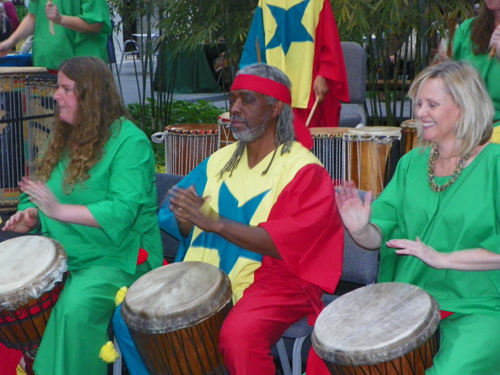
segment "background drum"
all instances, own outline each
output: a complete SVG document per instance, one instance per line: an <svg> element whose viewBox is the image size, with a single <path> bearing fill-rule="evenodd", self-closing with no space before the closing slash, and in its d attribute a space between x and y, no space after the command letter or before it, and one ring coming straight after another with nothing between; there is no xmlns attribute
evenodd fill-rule
<svg viewBox="0 0 500 375"><path fill-rule="evenodd" d="M223 359L218 350L220 327L229 310L232 293L229 278L218 268L203 262L180 262L156 269L139 278L128 291L122 306L122 316L129 329L140 354L150 374L173 374L180 375L223 374L225 370Z"/></svg>
<svg viewBox="0 0 500 375"><path fill-rule="evenodd" d="M418 146L417 132L414 119L410 119L404 121L401 125L401 135L402 155L407 153Z"/></svg>
<svg viewBox="0 0 500 375"><path fill-rule="evenodd" d="M170 125L165 128L165 155L166 173L181 175L186 175L205 159L218 149L218 125L214 124L180 124L178 125Z"/></svg>
<svg viewBox="0 0 500 375"><path fill-rule="evenodd" d="M219 145L219 148L221 148L232 143L236 142L236 139L234 138L230 129L230 112L225 112L218 116L217 122L218 122Z"/></svg>
<svg viewBox="0 0 500 375"><path fill-rule="evenodd" d="M356 183L358 188L366 191L371 190L376 198L382 191L384 187L384 178L386 166L386 161L390 151L393 141L399 138L401 131L399 127L392 127L383 126L379 127L364 127L351 129L342 137L347 143L347 179L352 180Z"/></svg>
<svg viewBox="0 0 500 375"><path fill-rule="evenodd" d="M21 236L0 243L0 341L10 348L22 350L26 360L28 374L32 374L31 366L35 357L53 307L63 288L67 267L66 262L67 256L61 245L57 242L49 238L37 236Z"/></svg>
<svg viewBox="0 0 500 375"><path fill-rule="evenodd" d="M437 329L440 319L439 307L434 298L416 286L400 283L382 283L363 287L340 297L325 308L319 316L314 327L312 341L315 351L326 363L332 374L421 375L432 366L433 358L438 348L438 333Z"/></svg>
<svg viewBox="0 0 500 375"><path fill-rule="evenodd" d="M313 139L313 146L312 151L315 155L322 163L325 168L329 173L334 182L338 185L346 180L347 148L342 136L351 128L334 127L330 128L324 127L319 128L309 128Z"/></svg>

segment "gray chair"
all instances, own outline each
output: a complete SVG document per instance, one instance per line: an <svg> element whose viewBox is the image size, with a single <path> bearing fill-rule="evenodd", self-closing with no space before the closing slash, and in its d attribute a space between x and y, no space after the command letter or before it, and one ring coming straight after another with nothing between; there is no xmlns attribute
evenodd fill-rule
<svg viewBox="0 0 500 375"><path fill-rule="evenodd" d="M156 183L158 198L158 209L160 209L166 201L167 197L168 190L179 182L184 176L162 173L156 173ZM178 250L179 242L174 238L162 230L160 230L164 253L164 257L167 261L172 262L176 255Z"/></svg>
<svg viewBox="0 0 500 375"><path fill-rule="evenodd" d="M367 118L365 110L366 85L367 69L367 56L365 51L361 45L353 42L342 42L341 44L346 68L349 91L350 103L342 103L339 127L355 127L359 124L367 125Z"/></svg>
<svg viewBox="0 0 500 375"><path fill-rule="evenodd" d="M362 286L372 284L376 282L378 273L378 262L379 250L372 251L366 250L358 246L352 239L346 230L345 232L343 264L341 282L353 283ZM284 374L285 375L300 375L303 373L302 368L302 348L305 341L312 333L313 327L307 324L307 318L304 318L291 326L283 335L281 339L277 342L276 346ZM292 354L292 368L290 368L290 362L284 339L294 339ZM322 299L326 306L340 296L336 294L333 295L325 293ZM360 191L361 198L364 199L365 192Z"/></svg>

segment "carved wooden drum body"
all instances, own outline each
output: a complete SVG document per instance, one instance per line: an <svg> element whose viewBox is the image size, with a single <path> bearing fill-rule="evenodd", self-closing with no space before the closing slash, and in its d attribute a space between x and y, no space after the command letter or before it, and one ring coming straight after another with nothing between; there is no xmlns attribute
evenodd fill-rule
<svg viewBox="0 0 500 375"><path fill-rule="evenodd" d="M180 262L156 269L139 278L128 291L122 306L122 314L140 354L150 374L174 374L178 375L207 374L223 374L225 370L223 359L218 351L220 327L230 308L232 293L230 281L226 274L214 266L201 262Z"/></svg>
<svg viewBox="0 0 500 375"><path fill-rule="evenodd" d="M401 136L401 129L398 127L386 127L388 126L374 127L366 127L350 129L343 137L347 144L348 162L347 171L349 180L353 180L357 185L359 189L367 191L370 189L375 197L381 193L384 187L384 179L387 159L393 142Z"/></svg>
<svg viewBox="0 0 500 375"><path fill-rule="evenodd" d="M418 146L418 142L417 131L414 119L409 119L404 121L401 125L401 139L402 149L405 154Z"/></svg>
<svg viewBox="0 0 500 375"><path fill-rule="evenodd" d="M432 366L433 358L438 348L438 326L440 319L439 307L434 298L416 286L400 283L382 283L363 287L340 297L325 308L316 321L312 337L313 349L326 363L332 374L347 374L364 375L368 374L393 375L422 375Z"/></svg>

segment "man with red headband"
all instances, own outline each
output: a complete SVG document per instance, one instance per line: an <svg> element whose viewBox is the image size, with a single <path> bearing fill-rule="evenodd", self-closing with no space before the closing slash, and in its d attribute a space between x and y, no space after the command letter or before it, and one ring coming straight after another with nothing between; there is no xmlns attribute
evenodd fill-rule
<svg viewBox="0 0 500 375"><path fill-rule="evenodd" d="M232 283L234 305L224 322L220 337L220 350L231 375L256 374L275 374L275 367L270 349L290 325L308 315L311 325L323 307L321 299L323 291L334 292L341 275L344 230L335 204L333 187L329 175L312 153L295 140L289 81L285 74L276 68L263 64L247 66L239 72L229 93L232 134L239 141L217 151L203 162L170 191L171 200L159 210L160 227L181 241L176 261L203 261L216 265L227 273ZM327 373L326 366L313 354L307 366L318 364ZM130 365L127 352L123 354L131 375L143 374ZM311 373L318 374L315 366Z"/></svg>

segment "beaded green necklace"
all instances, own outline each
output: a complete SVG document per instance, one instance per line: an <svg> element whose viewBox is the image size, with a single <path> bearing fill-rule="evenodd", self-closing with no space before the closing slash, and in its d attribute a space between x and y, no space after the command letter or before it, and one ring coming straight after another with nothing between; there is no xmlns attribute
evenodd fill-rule
<svg viewBox="0 0 500 375"><path fill-rule="evenodd" d="M462 172L465 167L467 161L470 157L472 153L468 153L459 160L449 181L443 185L439 186L434 180L434 169L435 161L439 155L439 151L436 147L430 154L428 164L428 179L429 187L435 192L440 192L445 190L455 182L458 178Z"/></svg>

